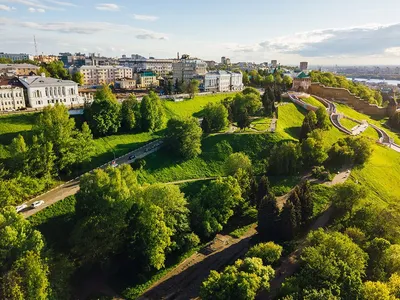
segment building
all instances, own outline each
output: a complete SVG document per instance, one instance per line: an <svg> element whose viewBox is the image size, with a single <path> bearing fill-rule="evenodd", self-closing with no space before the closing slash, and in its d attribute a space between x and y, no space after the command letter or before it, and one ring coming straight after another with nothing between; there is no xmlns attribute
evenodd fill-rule
<svg viewBox="0 0 400 300"><path fill-rule="evenodd" d="M161 76L169 75L173 70L172 64L179 60L175 59L160 59L150 58L148 59L142 56L136 54L129 57L124 56L118 60L119 65L120 65L132 68L134 72L140 72L149 70L154 72Z"/></svg>
<svg viewBox="0 0 400 300"><path fill-rule="evenodd" d="M152 71L142 71L144 72L139 72L137 75L137 87L140 88L148 88L155 87L159 86L159 81L157 78L157 74Z"/></svg>
<svg viewBox="0 0 400 300"><path fill-rule="evenodd" d="M198 77L199 76L204 76L207 72L207 64L203 61L199 59L193 59L187 58L189 59L182 59L179 61L174 63L173 66L173 78L175 82L176 80L183 81L190 81L190 80Z"/></svg>
<svg viewBox="0 0 400 300"><path fill-rule="evenodd" d="M129 90L136 89L137 85L137 81L136 79L128 78L120 78L122 79L117 79L115 82L115 87L121 89Z"/></svg>
<svg viewBox="0 0 400 300"><path fill-rule="evenodd" d="M308 62L300 62L300 70L303 71L307 70L308 68Z"/></svg>
<svg viewBox="0 0 400 300"><path fill-rule="evenodd" d="M277 61L278 60L271 60L271 64L270 67L272 68L276 68L278 64Z"/></svg>
<svg viewBox="0 0 400 300"><path fill-rule="evenodd" d="M215 69L216 67L216 62L212 60L208 61L205 61L207 65L207 68L210 69Z"/></svg>
<svg viewBox="0 0 400 300"><path fill-rule="evenodd" d="M117 79L126 78L133 78L133 72L131 68L122 66L89 66L85 65L78 68L70 68L69 70L71 74L77 72L81 72L83 75L83 79L84 85L100 85L114 83Z"/></svg>
<svg viewBox="0 0 400 300"><path fill-rule="evenodd" d="M68 52L64 52L66 53L59 53L59 54L58 58L63 62L65 67L68 68L72 66L79 67L85 65L86 61L86 59L85 54L79 53L72 54Z"/></svg>
<svg viewBox="0 0 400 300"><path fill-rule="evenodd" d="M204 91L209 92L218 92L237 91L243 89L243 82L242 84L243 79L241 73L237 73L225 71L219 70L221 71L215 71L205 74L204 79Z"/></svg>
<svg viewBox="0 0 400 300"><path fill-rule="evenodd" d="M221 64L226 64L226 57L224 56L222 57L221 58Z"/></svg>
<svg viewBox="0 0 400 300"><path fill-rule="evenodd" d="M37 74L39 67L31 64L27 64L24 63L20 64L0 64L0 74L14 76L28 76L33 74Z"/></svg>
<svg viewBox="0 0 400 300"><path fill-rule="evenodd" d="M19 81L16 77L11 79L7 78L0 78L0 111L9 111L18 110L26 107L25 100L23 85Z"/></svg>
<svg viewBox="0 0 400 300"><path fill-rule="evenodd" d="M18 54L14 54L8 53L0 52L0 58L2 58L11 59L14 63L14 61L29 60L33 60L34 57L31 55L22 53Z"/></svg>
<svg viewBox="0 0 400 300"><path fill-rule="evenodd" d="M59 59L59 57L55 55L39 55L34 57L34 60L43 63L49 63L60 60Z"/></svg>
<svg viewBox="0 0 400 300"><path fill-rule="evenodd" d="M90 56L85 58L85 65L94 66L110 66L119 65L118 59L106 57L102 56L101 57L99 53L96 55L95 53L91 53L88 55Z"/></svg>
<svg viewBox="0 0 400 300"><path fill-rule="evenodd" d="M61 103L67 106L82 106L86 101L90 102L92 99L90 95L82 95L78 93L78 85L74 81L68 80L62 80L54 78L49 78L42 76L25 76L19 78L20 83L25 87L25 95L26 105L33 108L42 108L49 105L53 105L57 103Z"/></svg>
<svg viewBox="0 0 400 300"><path fill-rule="evenodd" d="M293 78L293 83L292 90L297 91L308 91L308 90L311 85L311 79L309 75L302 71L298 75Z"/></svg>

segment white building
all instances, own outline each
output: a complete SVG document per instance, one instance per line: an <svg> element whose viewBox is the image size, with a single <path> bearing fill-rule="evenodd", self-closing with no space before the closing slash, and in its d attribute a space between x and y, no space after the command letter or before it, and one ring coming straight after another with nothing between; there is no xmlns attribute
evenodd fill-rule
<svg viewBox="0 0 400 300"><path fill-rule="evenodd" d="M117 79L126 78L133 78L133 73L132 68L121 66L85 66L87 65L76 68L69 68L70 73L78 72L82 73L83 77L84 85L98 85L114 83Z"/></svg>
<svg viewBox="0 0 400 300"><path fill-rule="evenodd" d="M205 74L204 79L204 90L207 92L220 92L235 91L239 91L243 89L242 74L238 73L224 71L216 71Z"/></svg>
<svg viewBox="0 0 400 300"><path fill-rule="evenodd" d="M182 59L179 61L174 63L173 66L173 78L175 82L177 80L182 81L188 81L199 76L204 76L207 72L207 63L202 60L198 59L192 59L188 58L190 59Z"/></svg>
<svg viewBox="0 0 400 300"><path fill-rule="evenodd" d="M34 58L34 56L27 54L22 53L18 54L16 54L0 52L0 58L5 58L13 60L11 61L29 60L33 60Z"/></svg>
<svg viewBox="0 0 400 300"><path fill-rule="evenodd" d="M24 91L23 87L20 83L17 78L9 79L0 79L0 111L8 111L17 110L23 108L26 106L25 102Z"/></svg>
<svg viewBox="0 0 400 300"><path fill-rule="evenodd" d="M81 95L78 91L78 85L74 81L68 80L63 80L41 76L27 76L25 77L19 77L19 80L26 89L25 92L25 97L27 100L27 105L33 108L42 108L49 105L53 105L60 102L66 106L82 106L87 100L88 102L92 101L91 95Z"/></svg>
<svg viewBox="0 0 400 300"><path fill-rule="evenodd" d="M133 55L129 57L124 56L118 60L120 65L132 68L134 72L151 71L155 72L159 75L163 76L167 75L173 71L173 66L172 66L174 62L179 61L176 59L156 59L152 58L148 59L139 55Z"/></svg>

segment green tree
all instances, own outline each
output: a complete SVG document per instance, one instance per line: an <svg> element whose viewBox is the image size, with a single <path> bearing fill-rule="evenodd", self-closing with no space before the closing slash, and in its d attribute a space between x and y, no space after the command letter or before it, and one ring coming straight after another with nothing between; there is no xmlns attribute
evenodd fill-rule
<svg viewBox="0 0 400 300"><path fill-rule="evenodd" d="M314 111L309 111L305 117L303 121L303 122L300 133L300 141L301 141L307 138L308 134L312 132L313 130L317 128L317 123L318 121L316 115Z"/></svg>
<svg viewBox="0 0 400 300"><path fill-rule="evenodd" d="M369 244L368 249L367 247L367 252L369 256L369 260L367 270L367 275L370 280L379 281L377 280L386 281L385 263L384 258L385 260L385 253L387 249L391 246L390 242L382 238L374 238Z"/></svg>
<svg viewBox="0 0 400 300"><path fill-rule="evenodd" d="M202 130L198 124L198 120L194 118L180 119L173 119L168 120L166 138L168 146L177 154L181 156L186 159L190 159L198 156L201 152L201 142Z"/></svg>
<svg viewBox="0 0 400 300"><path fill-rule="evenodd" d="M70 80L71 78L66 68L64 68L64 63L61 61L53 61L55 62L46 63L42 63L41 67L46 70L49 75L49 76L46 73L46 76L60 79L66 80Z"/></svg>
<svg viewBox="0 0 400 300"><path fill-rule="evenodd" d="M316 127L321 129L324 130L329 130L332 126L330 122L328 114L325 108L321 107L319 107L316 112L317 122L317 123Z"/></svg>
<svg viewBox="0 0 400 300"><path fill-rule="evenodd" d="M22 135L19 134L16 138L13 139L11 143L8 147L8 150L11 155L11 158L9 162L9 168L13 173L22 172L27 169L26 163L28 148Z"/></svg>
<svg viewBox="0 0 400 300"><path fill-rule="evenodd" d="M301 153L303 165L309 167L321 165L328 157L327 151L325 150L323 140L319 140L311 137L307 137L309 138L304 139L301 144Z"/></svg>
<svg viewBox="0 0 400 300"><path fill-rule="evenodd" d="M260 97L260 93L256 88L250 87L246 87L242 92L243 95L246 95L253 94L259 97Z"/></svg>
<svg viewBox="0 0 400 300"><path fill-rule="evenodd" d="M242 72L242 81L244 86L248 86L250 84L250 80L248 75L247 72Z"/></svg>
<svg viewBox="0 0 400 300"><path fill-rule="evenodd" d="M376 282L368 281L364 283L363 292L363 299L368 300L389 300L394 299L390 297L390 291L386 284L381 282Z"/></svg>
<svg viewBox="0 0 400 300"><path fill-rule="evenodd" d="M266 76L264 82L265 82L265 86L268 86L266 87L273 85L273 84L275 81L274 76L271 74L270 74Z"/></svg>
<svg viewBox="0 0 400 300"><path fill-rule="evenodd" d="M304 223L308 221L313 215L314 208L314 204L311 192L310 182L307 180L300 186L299 191L299 197L301 205L301 217L302 215L301 221Z"/></svg>
<svg viewBox="0 0 400 300"><path fill-rule="evenodd" d="M208 124L205 129L202 124L203 131L206 132L217 132L222 130L228 126L228 111L222 103L215 103L209 102L205 107L203 112L204 116L203 117L203 122L205 122Z"/></svg>
<svg viewBox="0 0 400 300"><path fill-rule="evenodd" d="M214 181L211 181L208 185L204 185L200 192L190 203L192 216L192 222L193 226L200 235L208 237L217 232L220 231L234 213L234 209L240 204L242 200L240 187L236 179L232 177L225 178L220 178Z"/></svg>
<svg viewBox="0 0 400 300"><path fill-rule="evenodd" d="M249 115L253 114L259 110L262 104L259 92L257 91L258 95L250 90L247 94L237 93L233 99L233 111L234 119L237 120L240 116L246 110ZM250 89L252 88L247 88Z"/></svg>
<svg viewBox="0 0 400 300"><path fill-rule="evenodd" d="M252 169L251 161L247 155L241 152L237 152L230 155L225 162L224 168L225 170L225 174L228 175L234 175L240 169L244 170L246 172L251 173L251 167Z"/></svg>
<svg viewBox="0 0 400 300"><path fill-rule="evenodd" d="M272 174L277 175L292 175L297 173L299 169L300 165L300 150L298 146L293 142L285 142L280 145L275 145L272 149L270 156L269 163L269 169Z"/></svg>
<svg viewBox="0 0 400 300"><path fill-rule="evenodd" d="M275 110L274 98L270 98L269 92L269 89L266 89L262 97L262 101L264 109L264 113L268 116L272 116L272 115Z"/></svg>
<svg viewBox="0 0 400 300"><path fill-rule="evenodd" d="M385 252L385 256L384 259L386 267L385 268L388 275L391 275L395 273L399 273L400 275L400 245L398 244L393 244L395 245L391 245Z"/></svg>
<svg viewBox="0 0 400 300"><path fill-rule="evenodd" d="M80 72L75 72L72 76L72 80L79 84L79 85L83 85L84 83L84 77L82 73Z"/></svg>
<svg viewBox="0 0 400 300"><path fill-rule="evenodd" d="M282 209L282 211L280 215L281 239L285 241L289 241L293 239L295 235L298 225L298 212L296 208L291 201L287 201L284 205Z"/></svg>
<svg viewBox="0 0 400 300"><path fill-rule="evenodd" d="M199 91L199 86L200 82L198 80L192 79L187 85L186 91L190 96L190 97L192 100Z"/></svg>
<svg viewBox="0 0 400 300"><path fill-rule="evenodd" d="M244 108L238 112L238 116L236 120L237 120L237 124L240 129L243 129L249 127L251 123L250 117L246 108Z"/></svg>
<svg viewBox="0 0 400 300"><path fill-rule="evenodd" d="M278 233L279 219L279 210L275 196L269 191L261 200L258 207L258 217L257 215L258 223L257 230L259 234L262 241L266 241L271 240L275 241L279 239Z"/></svg>
<svg viewBox="0 0 400 300"><path fill-rule="evenodd" d="M334 188L334 194L332 198L333 205L343 213L348 213L346 212L352 213L353 209L362 199L366 197L366 192L364 188L354 183L350 182L347 182L342 184L336 185Z"/></svg>
<svg viewBox="0 0 400 300"><path fill-rule="evenodd" d="M200 290L200 295L202 299L207 300L211 299L216 300L234 299L243 300L255 299L257 293L260 289L269 290L269 281L274 277L274 270L269 266L264 266L261 259L257 258L246 258L243 260L237 260L233 266L227 266L221 274L213 270L211 271L209 276L202 284Z"/></svg>
<svg viewBox="0 0 400 300"><path fill-rule="evenodd" d="M272 242L269 242L265 243L261 243L254 246L250 248L248 252L246 253L246 257L256 257L261 258L265 266L266 265L270 265L275 263L280 259L282 252L283 248L279 245Z"/></svg>
<svg viewBox="0 0 400 300"><path fill-rule="evenodd" d="M228 141L224 140L222 140L222 141L216 144L215 147L215 158L221 161L225 161L233 152L233 151L232 147Z"/></svg>
<svg viewBox="0 0 400 300"><path fill-rule="evenodd" d="M291 77L287 75L286 74L283 78L283 82L282 82L284 86L285 90L287 90L291 88L292 86L293 81L292 77Z"/></svg>
<svg viewBox="0 0 400 300"><path fill-rule="evenodd" d="M159 129L161 129L164 123L164 110L160 100L158 96L154 92L150 92L148 96L144 96L141 102L140 108L141 122L141 129L144 131L153 131Z"/></svg>
<svg viewBox="0 0 400 300"><path fill-rule="evenodd" d="M134 95L130 95L126 100L122 102L121 113L121 127L125 129L126 131L130 131L134 129L136 126L137 121L136 118L135 111L137 110L138 102L135 96Z"/></svg>
<svg viewBox="0 0 400 300"><path fill-rule="evenodd" d="M116 133L121 125L121 115L120 117L121 105L117 101L111 90L108 86L104 85L103 87L96 92L93 103L89 106L85 107L85 117L88 122L90 128L95 136L103 136Z"/></svg>

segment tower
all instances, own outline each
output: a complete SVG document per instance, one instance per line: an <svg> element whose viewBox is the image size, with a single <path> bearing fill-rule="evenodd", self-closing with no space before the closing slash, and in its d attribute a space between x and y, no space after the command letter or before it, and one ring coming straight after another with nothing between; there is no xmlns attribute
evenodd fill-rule
<svg viewBox="0 0 400 300"><path fill-rule="evenodd" d="M34 36L34 43L35 51L35 55L38 56L38 52L36 40L35 35Z"/></svg>

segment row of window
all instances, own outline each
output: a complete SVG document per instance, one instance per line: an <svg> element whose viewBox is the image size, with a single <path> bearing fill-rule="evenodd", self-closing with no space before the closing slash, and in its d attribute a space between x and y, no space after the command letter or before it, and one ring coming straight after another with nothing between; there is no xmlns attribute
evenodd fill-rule
<svg viewBox="0 0 400 300"><path fill-rule="evenodd" d="M12 98L13 96L13 94L11 93L0 93L0 98ZM22 92L16 92L15 94L14 92L14 97L22 97Z"/></svg>
<svg viewBox="0 0 400 300"><path fill-rule="evenodd" d="M39 100L35 101L36 106L37 105L41 105L44 104L45 101L47 105L48 104L63 103L67 103L67 100L65 99L54 99L52 100L48 100L42 101L44 100ZM71 102L75 102L75 98L71 98Z"/></svg>
<svg viewBox="0 0 400 300"><path fill-rule="evenodd" d="M13 105L18 104L16 105L21 105L25 102L23 101L13 101L15 102L11 101L0 101L0 104L3 105Z"/></svg>

